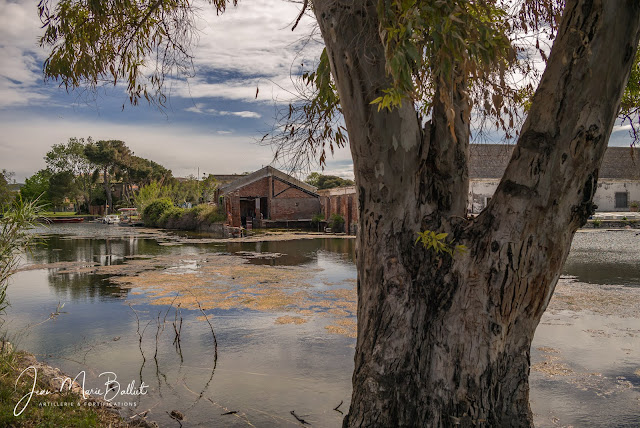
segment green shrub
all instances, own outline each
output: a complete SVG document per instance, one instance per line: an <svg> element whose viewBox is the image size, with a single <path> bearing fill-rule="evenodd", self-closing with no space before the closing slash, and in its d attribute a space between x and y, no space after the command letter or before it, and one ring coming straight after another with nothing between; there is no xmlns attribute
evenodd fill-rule
<svg viewBox="0 0 640 428"><path fill-rule="evenodd" d="M330 217L329 222L329 224L333 232L338 232L336 233L344 232L344 228L345 220L343 216L339 214L334 214Z"/></svg>
<svg viewBox="0 0 640 428"><path fill-rule="evenodd" d="M159 221L163 214L170 209L174 207L173 203L170 199L166 198L161 198L154 201L147 205L143 212L143 221L146 226L157 227L159 226Z"/></svg>
<svg viewBox="0 0 640 428"><path fill-rule="evenodd" d="M159 227L171 229L196 230L200 225L223 221L226 219L224 213L216 206L201 204L189 209L186 209L174 206L170 199L166 198L161 198L150 203L145 209L143 213L143 220L146 226Z"/></svg>
<svg viewBox="0 0 640 428"><path fill-rule="evenodd" d="M601 220L595 219L597 220L593 220L592 223L594 228L599 228L601 224Z"/></svg>
<svg viewBox="0 0 640 428"><path fill-rule="evenodd" d="M172 206L172 207L162 213L157 223L157 227L168 228L175 228L179 223L185 212L185 210L176 206Z"/></svg>
<svg viewBox="0 0 640 428"><path fill-rule="evenodd" d="M206 214L206 221L209 223L223 222L226 220L226 216L223 209L219 206L213 206L211 210Z"/></svg>

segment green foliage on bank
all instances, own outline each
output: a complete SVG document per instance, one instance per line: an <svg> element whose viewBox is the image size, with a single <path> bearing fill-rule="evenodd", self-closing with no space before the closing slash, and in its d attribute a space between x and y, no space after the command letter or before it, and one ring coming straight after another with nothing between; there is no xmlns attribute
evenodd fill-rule
<svg viewBox="0 0 640 428"><path fill-rule="evenodd" d="M329 220L329 227L331 228L332 232L339 232L337 233L344 232L344 230L345 220L343 216L339 214L332 214Z"/></svg>
<svg viewBox="0 0 640 428"><path fill-rule="evenodd" d="M192 208L181 208L174 205L170 199L166 198L161 198L152 202L144 209L142 218L145 226L171 229L194 230L207 225L225 220L225 215L217 206L204 204L198 205Z"/></svg>
<svg viewBox="0 0 640 428"><path fill-rule="evenodd" d="M77 405L81 397L68 391L58 392L48 395L33 395L29 403L25 408L23 401L16 411L16 404L33 389L33 379L31 370L20 377L21 371L25 369L25 363L20 363L23 357L22 353L5 352L0 354L0 426L9 427L90 427L113 426L126 426L116 415L110 414L104 410L100 410L82 405ZM50 386L46 384L39 373L35 387L36 391L51 390ZM24 411L18 416L14 416L14 410L17 414L24 407Z"/></svg>
<svg viewBox="0 0 640 428"><path fill-rule="evenodd" d="M19 261L19 254L28 249L29 245L34 239L33 234L28 233L28 229L33 226L40 207L37 200L30 202L23 202L22 199L18 199L8 208L2 211L2 215L0 219L0 320L2 319L3 311L7 304L6 299L6 290L9 277L14 273Z"/></svg>
<svg viewBox="0 0 640 428"><path fill-rule="evenodd" d="M170 199L166 198L161 198L154 201L147 205L143 212L142 217L144 222L146 226L155 227L159 227L159 221L163 214L167 211L174 207L173 203Z"/></svg>

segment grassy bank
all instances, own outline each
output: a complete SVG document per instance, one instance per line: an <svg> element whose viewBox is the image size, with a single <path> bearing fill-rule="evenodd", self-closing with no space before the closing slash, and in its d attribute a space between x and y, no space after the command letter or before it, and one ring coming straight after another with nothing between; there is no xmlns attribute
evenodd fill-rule
<svg viewBox="0 0 640 428"><path fill-rule="evenodd" d="M145 226L169 229L190 230L196 230L200 228L205 227L213 223L217 223L225 220L224 214L217 206L204 204L196 206L192 208L183 208L177 207L168 199L159 199L154 201L144 209L142 217Z"/></svg>
<svg viewBox="0 0 640 428"><path fill-rule="evenodd" d="M59 371L36 361L34 357L28 353L8 351L0 354L0 426L13 427L128 427L141 425L132 425L122 420L115 410L102 407L90 406L92 399L84 400L80 393L67 390L60 391L59 383L55 384L54 377L61 375ZM39 395L33 394L29 403L23 397L28 396L31 391L51 391L46 395ZM37 373L35 387L33 369L24 370L31 366L37 367ZM20 413L17 417L14 413Z"/></svg>

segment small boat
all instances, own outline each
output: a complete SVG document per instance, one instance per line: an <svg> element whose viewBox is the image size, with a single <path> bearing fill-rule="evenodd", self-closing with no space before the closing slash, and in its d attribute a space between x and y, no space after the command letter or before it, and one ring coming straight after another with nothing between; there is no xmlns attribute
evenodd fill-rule
<svg viewBox="0 0 640 428"><path fill-rule="evenodd" d="M84 217L58 217L56 218L46 218L48 222L55 223L79 223L84 221Z"/></svg>
<svg viewBox="0 0 640 428"><path fill-rule="evenodd" d="M106 215L103 219L102 217L102 222L106 224L116 224L120 223L120 219L119 215Z"/></svg>

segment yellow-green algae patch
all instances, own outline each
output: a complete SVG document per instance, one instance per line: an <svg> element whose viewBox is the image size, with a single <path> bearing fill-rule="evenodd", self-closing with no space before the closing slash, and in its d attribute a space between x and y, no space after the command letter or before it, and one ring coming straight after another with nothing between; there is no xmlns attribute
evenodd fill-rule
<svg viewBox="0 0 640 428"><path fill-rule="evenodd" d="M161 255L150 258L127 259L120 265L90 267L91 272L114 275L109 280L122 288L134 288L136 293L144 293L143 301L156 305L172 305L192 310L229 309L247 309L268 312L292 312L296 315L284 315L276 319L276 324L303 324L311 316L328 317L333 326L326 331L355 338L355 322L356 302L355 281L348 280L332 283L332 287L342 287L319 292L312 283L314 275L322 270L303 266L275 266L249 263L246 258L228 254L201 253L185 255Z"/></svg>
<svg viewBox="0 0 640 428"><path fill-rule="evenodd" d="M275 321L276 324L297 324L295 325L306 323L307 319L300 317L285 315L287 316L282 316L277 318Z"/></svg>
<svg viewBox="0 0 640 428"><path fill-rule="evenodd" d="M328 325L325 328L331 333L343 335L350 337L355 338L357 334L357 325L354 319L340 319L336 320L334 324Z"/></svg>

